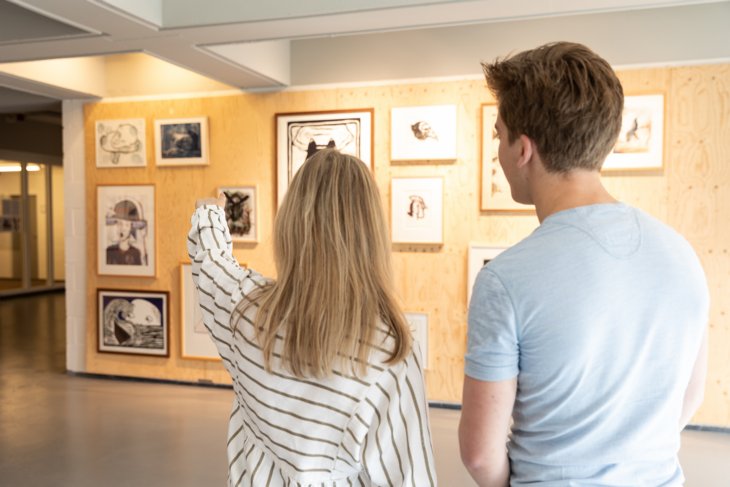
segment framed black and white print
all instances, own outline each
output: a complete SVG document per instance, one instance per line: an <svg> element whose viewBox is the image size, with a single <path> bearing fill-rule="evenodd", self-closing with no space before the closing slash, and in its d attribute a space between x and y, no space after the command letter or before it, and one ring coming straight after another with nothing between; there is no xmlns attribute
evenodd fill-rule
<svg viewBox="0 0 730 487"><path fill-rule="evenodd" d="M181 290L181 329L180 333L182 350L180 355L185 358L208 360L221 360L214 343L207 329L203 323L202 313L199 304L197 290L192 278L192 265L188 263L183 263L180 268Z"/></svg>
<svg viewBox="0 0 730 487"><path fill-rule="evenodd" d="M98 185L97 190L97 252L98 274L103 275L132 276L156 276L155 185Z"/></svg>
<svg viewBox="0 0 730 487"><path fill-rule="evenodd" d="M222 193L226 196L226 201L224 211L233 242L257 242L258 238L257 223L257 207L256 186L237 186L235 187L224 187L218 188L218 194Z"/></svg>
<svg viewBox="0 0 730 487"><path fill-rule="evenodd" d="M498 155L500 142L495 127L498 114L498 107L494 104L483 104L481 108L481 125L482 129L481 140L481 173L480 210L485 211L503 211L507 212L528 211L534 211L534 207L516 202L512 197L509 183L500 164Z"/></svg>
<svg viewBox="0 0 730 487"><path fill-rule="evenodd" d="M277 177L277 199L280 206L291 180L307 158L324 148L336 148L342 152L359 157L372 171L373 109L353 109L332 111L314 112L286 113L276 115Z"/></svg>
<svg viewBox="0 0 730 487"><path fill-rule="evenodd" d="M97 289L98 313L98 352L156 356L169 356L169 331L168 292L162 291L111 290Z"/></svg>
<svg viewBox="0 0 730 487"><path fill-rule="evenodd" d="M412 244L443 244L443 178L439 177L427 178L393 178L391 185L391 211L392 239L393 243Z"/></svg>
<svg viewBox="0 0 730 487"><path fill-rule="evenodd" d="M455 160L457 156L457 146L456 142L457 128L457 105L434 105L430 106L396 107L391 109L391 160L396 161L427 160Z"/></svg>
<svg viewBox="0 0 730 487"><path fill-rule="evenodd" d="M468 250L467 285L467 306L470 301L473 288L478 272L494 258L506 249L506 247L489 245L477 243L471 243Z"/></svg>
<svg viewBox="0 0 730 487"><path fill-rule="evenodd" d="M155 120L155 137L156 165L163 166L209 165L208 144L208 121L206 117L197 117L195 118L161 119Z"/></svg>
<svg viewBox="0 0 730 487"><path fill-rule="evenodd" d="M626 96L624 100L624 107L622 117L622 125L616 145L603 164L602 171L654 170L663 168L664 97L661 93L652 95Z"/></svg>
<svg viewBox="0 0 730 487"><path fill-rule="evenodd" d="M136 167L142 167L147 165L146 152L146 125L144 119L129 119L127 120L100 120L96 122L95 129L96 161L96 167L101 168Z"/></svg>

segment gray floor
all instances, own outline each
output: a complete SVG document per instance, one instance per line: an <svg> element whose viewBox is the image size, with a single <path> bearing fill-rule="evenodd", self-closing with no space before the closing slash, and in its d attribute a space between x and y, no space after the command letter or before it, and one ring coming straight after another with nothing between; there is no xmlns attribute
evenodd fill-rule
<svg viewBox="0 0 730 487"><path fill-rule="evenodd" d="M226 424L233 393L227 389L79 377L64 373L64 297L61 292L28 297L0 300L0 486L224 486L226 478L225 444ZM683 434L681 458L689 487L730 487L730 434L688 431ZM431 422L440 486L474 486L459 463L456 433L459 411L431 409Z"/></svg>

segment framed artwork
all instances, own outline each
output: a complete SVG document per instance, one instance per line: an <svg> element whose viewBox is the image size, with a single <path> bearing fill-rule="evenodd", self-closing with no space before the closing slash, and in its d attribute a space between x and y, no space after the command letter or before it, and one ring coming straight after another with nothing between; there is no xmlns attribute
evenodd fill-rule
<svg viewBox="0 0 730 487"><path fill-rule="evenodd" d="M498 111L497 105L491 104L483 104L481 115L482 134L481 139L482 148L481 161L481 181L480 210L485 211L533 211L535 207L515 202L511 195L511 189L498 159L499 141L495 127Z"/></svg>
<svg viewBox="0 0 730 487"><path fill-rule="evenodd" d="M98 351L103 352L157 356L169 356L169 332L168 291L103 290L97 289L98 313Z"/></svg>
<svg viewBox="0 0 730 487"><path fill-rule="evenodd" d="M373 165L372 157L373 131L373 109L355 109L319 112L284 113L276 115L277 177L277 193L278 205L281 203L291 180L307 158L323 148L336 148L342 152L359 157L372 171Z"/></svg>
<svg viewBox="0 0 730 487"><path fill-rule="evenodd" d="M221 361L214 343L207 329L203 323L202 313L199 306L197 290L192 278L192 266L188 263L183 263L180 268L181 292L181 329L180 333L182 346L181 357L186 358Z"/></svg>
<svg viewBox="0 0 730 487"><path fill-rule="evenodd" d="M102 275L135 276L156 276L155 195L155 185L99 185L97 189L97 251L98 273Z"/></svg>
<svg viewBox="0 0 730 487"><path fill-rule="evenodd" d="M428 318L428 314L424 313L409 312L405 312L404 315L414 337L414 341L418 343L421 351L421 365L423 369L428 369L428 357L429 339Z"/></svg>
<svg viewBox="0 0 730 487"><path fill-rule="evenodd" d="M663 165L664 100L664 96L660 93L655 95L625 96L621 130L616 144L604 163L603 171L620 170L642 170L661 169Z"/></svg>
<svg viewBox="0 0 730 487"><path fill-rule="evenodd" d="M257 221L257 211L256 186L239 186L237 187L224 187L218 188L217 194L223 193L226 198L226 202L224 210L233 242L258 242Z"/></svg>
<svg viewBox="0 0 730 487"><path fill-rule="evenodd" d="M457 156L456 138L457 130L457 105L434 105L432 106L398 107L391 109L391 160L455 160Z"/></svg>
<svg viewBox="0 0 730 487"><path fill-rule="evenodd" d="M208 122L206 117L197 117L195 118L163 119L155 120L155 140L156 164L162 166L209 165L208 142Z"/></svg>
<svg viewBox="0 0 730 487"><path fill-rule="evenodd" d="M96 167L101 168L130 167L142 167L147 165L145 140L146 134L146 125L144 119L130 119L126 120L100 120L96 122L95 133L96 155Z"/></svg>
<svg viewBox="0 0 730 487"><path fill-rule="evenodd" d="M392 236L392 242L397 243L426 244L443 244L443 179L439 177L433 178L393 178L391 186Z"/></svg>
<svg viewBox="0 0 730 487"><path fill-rule="evenodd" d="M467 280L467 307L470 301L472 292L476 277L480 270L494 258L506 249L506 247L491 246L475 243L469 245L468 255Z"/></svg>

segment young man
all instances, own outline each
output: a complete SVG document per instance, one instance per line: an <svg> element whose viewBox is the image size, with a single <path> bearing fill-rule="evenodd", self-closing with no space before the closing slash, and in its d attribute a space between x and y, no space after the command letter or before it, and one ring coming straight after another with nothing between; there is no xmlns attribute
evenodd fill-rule
<svg viewBox="0 0 730 487"><path fill-rule="evenodd" d="M516 201L534 205L541 225L529 236L483 267L475 282L470 307L462 417L459 431L462 459L480 486L528 485L561 486L682 486L683 476L677 457L681 431L701 403L706 367L706 331L709 303L706 281L699 260L689 244L675 231L643 212L616 201L602 185L599 170L621 131L623 88L608 63L583 45L557 42L484 66L488 85L498 100L499 159Z"/></svg>

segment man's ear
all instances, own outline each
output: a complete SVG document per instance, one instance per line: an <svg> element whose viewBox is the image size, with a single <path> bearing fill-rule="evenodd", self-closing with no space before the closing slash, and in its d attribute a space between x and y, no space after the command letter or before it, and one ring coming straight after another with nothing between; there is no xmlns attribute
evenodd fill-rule
<svg viewBox="0 0 730 487"><path fill-rule="evenodd" d="M520 148L520 155L517 161L517 167L524 167L532 158L534 151L534 142L527 136L523 134L519 135Z"/></svg>

